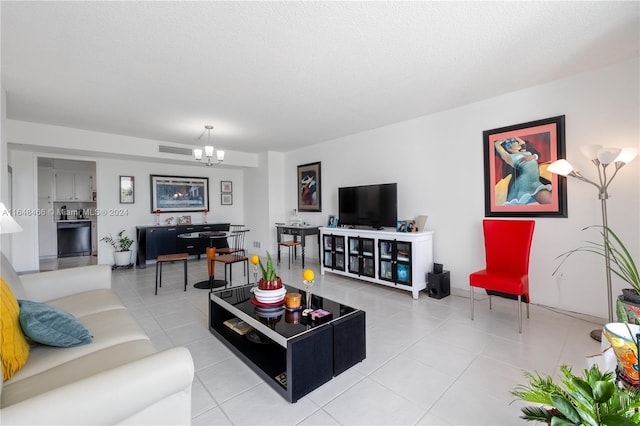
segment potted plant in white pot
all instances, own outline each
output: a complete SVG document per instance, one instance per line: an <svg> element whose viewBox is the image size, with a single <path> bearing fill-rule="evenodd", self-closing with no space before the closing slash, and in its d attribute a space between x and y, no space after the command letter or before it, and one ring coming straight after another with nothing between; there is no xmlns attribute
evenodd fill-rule
<svg viewBox="0 0 640 426"><path fill-rule="evenodd" d="M130 264L131 257L131 253L130 248L134 241L125 235L124 234L125 230L123 230L118 233L116 239L110 234L100 239L113 246L114 250L114 261L116 266L125 266Z"/></svg>
<svg viewBox="0 0 640 426"><path fill-rule="evenodd" d="M587 241L585 245L561 254L558 258L562 258L562 260L552 275L556 273L567 259L573 254L577 252L587 252L596 254L606 258L607 248L611 272L630 285L631 287L622 290L622 294L618 296L617 305L618 322L628 322L634 324L640 324L640 274L631 254L622 241L611 228L606 227L607 233L604 232L604 227L598 225L594 225L583 229L584 230L595 227L601 228L600 233L603 239L602 243Z"/></svg>

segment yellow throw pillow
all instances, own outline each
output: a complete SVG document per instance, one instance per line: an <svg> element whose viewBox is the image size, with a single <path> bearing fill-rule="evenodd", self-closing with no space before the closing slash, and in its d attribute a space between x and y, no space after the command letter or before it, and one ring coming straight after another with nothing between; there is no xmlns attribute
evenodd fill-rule
<svg viewBox="0 0 640 426"><path fill-rule="evenodd" d="M21 329L19 318L19 305L11 290L4 280L0 277L0 354L2 361L2 372L4 381L9 379L25 364L29 354L29 345Z"/></svg>

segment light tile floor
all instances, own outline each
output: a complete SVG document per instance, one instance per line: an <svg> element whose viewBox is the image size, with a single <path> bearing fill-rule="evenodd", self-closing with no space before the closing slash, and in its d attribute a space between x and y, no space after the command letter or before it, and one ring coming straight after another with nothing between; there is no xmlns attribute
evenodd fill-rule
<svg viewBox="0 0 640 426"><path fill-rule="evenodd" d="M522 371L537 371L555 376L561 364L565 363L580 371L587 367L585 357L599 352L600 344L590 339L589 331L602 325L535 305L531 305L531 318L523 321L523 334L518 333L515 301L494 298L493 310L489 311L486 297L476 302L476 319L470 321L468 297L452 296L437 300L421 294L419 300L413 300L410 293L329 274L320 277L318 263L309 260L306 265L317 272L313 292L366 311L367 331L367 358L294 404L288 403L210 334L207 327L208 290L199 290L190 285L186 293L182 289L182 263L165 264L163 286L154 297L155 267L115 270L113 274L113 287L149 335L158 350L183 344L192 352L196 370L192 399L193 425L520 425L525 423L519 418L522 401L514 401L509 391L524 381ZM189 284L207 278L206 260L194 260L188 262ZM293 265L289 271L284 263L277 269L283 281L302 285L300 265ZM234 270L234 285L241 285L245 279L238 264ZM219 267L215 276L221 278L223 270ZM74 265L72 259L58 266Z"/></svg>

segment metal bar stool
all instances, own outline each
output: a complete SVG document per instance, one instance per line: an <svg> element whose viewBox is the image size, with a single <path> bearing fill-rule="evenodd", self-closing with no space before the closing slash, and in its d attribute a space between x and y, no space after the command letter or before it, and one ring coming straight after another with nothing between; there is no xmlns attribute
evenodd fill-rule
<svg viewBox="0 0 640 426"><path fill-rule="evenodd" d="M187 289L187 265L188 253L179 253L177 254L173 254L161 255L157 257L156 262L156 273L155 292L157 296L158 288L162 286L162 267L165 262L184 261L184 291L188 290Z"/></svg>
<svg viewBox="0 0 640 426"><path fill-rule="evenodd" d="M288 263L289 269L290 269L292 261L293 260L297 257L297 247L301 245L301 241L297 241L292 240L288 241L283 241L277 244L281 247L285 247L289 249L288 258Z"/></svg>

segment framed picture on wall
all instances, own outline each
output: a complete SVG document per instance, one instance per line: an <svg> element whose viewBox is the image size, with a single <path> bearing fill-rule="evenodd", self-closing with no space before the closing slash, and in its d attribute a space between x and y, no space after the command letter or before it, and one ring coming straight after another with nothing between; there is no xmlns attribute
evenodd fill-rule
<svg viewBox="0 0 640 426"><path fill-rule="evenodd" d="M224 193L231 193L232 191L232 181L221 181L221 192Z"/></svg>
<svg viewBox="0 0 640 426"><path fill-rule="evenodd" d="M297 187L298 211L303 212L321 212L321 163L319 162L301 165L297 166Z"/></svg>
<svg viewBox="0 0 640 426"><path fill-rule="evenodd" d="M151 193L151 213L164 212L201 212L205 209L209 209L209 195L208 178L202 177L166 176L162 175L150 175Z"/></svg>
<svg viewBox="0 0 640 426"><path fill-rule="evenodd" d="M233 203L233 198L232 194L228 193L222 193L221 196L221 205L232 205Z"/></svg>
<svg viewBox="0 0 640 426"><path fill-rule="evenodd" d="M119 184L120 192L120 204L134 204L134 176L120 176L120 186Z"/></svg>
<svg viewBox="0 0 640 426"><path fill-rule="evenodd" d="M484 152L485 212L486 217L567 217L566 178L550 173L546 168L553 162L565 156L565 115L489 130L483 132Z"/></svg>

